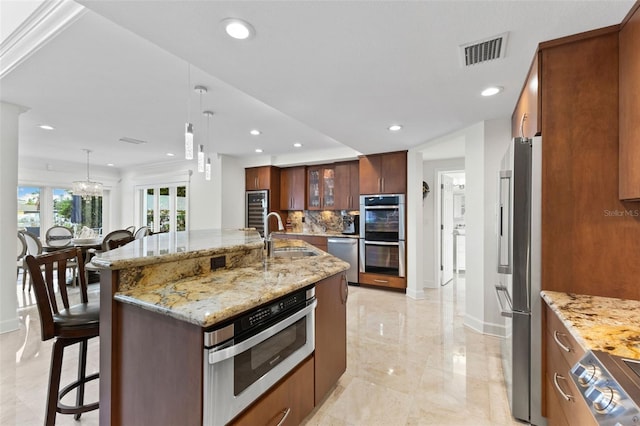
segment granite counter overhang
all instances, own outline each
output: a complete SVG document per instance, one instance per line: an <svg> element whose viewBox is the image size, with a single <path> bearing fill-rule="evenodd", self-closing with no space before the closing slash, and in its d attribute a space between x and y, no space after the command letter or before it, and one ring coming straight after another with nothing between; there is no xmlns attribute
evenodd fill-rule
<svg viewBox="0 0 640 426"><path fill-rule="evenodd" d="M584 350L596 350L627 358L640 360L640 301L548 291L542 291L541 296L566 327L572 335Z"/></svg>
<svg viewBox="0 0 640 426"><path fill-rule="evenodd" d="M194 324L206 329L247 311L348 269L349 264L302 241L296 240L275 240L276 247L295 246L303 246L312 251L317 252L315 256L288 258L266 258L251 265L230 269L219 270L166 283L154 283L118 291L114 296L115 300Z"/></svg>

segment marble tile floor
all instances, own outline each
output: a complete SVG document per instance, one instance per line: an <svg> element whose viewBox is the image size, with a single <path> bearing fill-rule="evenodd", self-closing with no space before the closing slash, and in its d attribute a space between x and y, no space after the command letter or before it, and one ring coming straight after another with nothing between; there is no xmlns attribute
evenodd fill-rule
<svg viewBox="0 0 640 426"><path fill-rule="evenodd" d="M348 359L346 372L324 402L307 417L304 425L489 425L493 426L522 425L511 418L502 377L498 338L480 334L463 326L465 275L460 275L449 285L428 291L426 299L417 301L407 298L404 294L374 289L350 286L348 306ZM43 420L52 341L41 343L39 321L33 293L26 293L18 286L21 326L18 331L0 335L0 425L41 425ZM58 414L56 423L60 425L98 425L98 411L83 414L79 422L74 421L72 416ZM65 354L63 383L74 378L77 359L77 348L70 347ZM88 372L98 371L99 340L94 338L89 347ZM97 398L97 383L87 390L87 399ZM89 288L91 298L99 297L97 284Z"/></svg>

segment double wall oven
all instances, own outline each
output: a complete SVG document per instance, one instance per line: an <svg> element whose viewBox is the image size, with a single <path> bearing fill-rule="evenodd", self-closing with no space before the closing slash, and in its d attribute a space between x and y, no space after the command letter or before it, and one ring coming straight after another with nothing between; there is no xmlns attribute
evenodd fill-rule
<svg viewBox="0 0 640 426"><path fill-rule="evenodd" d="M203 424L207 426L224 425L235 417L312 353L315 348L315 288L313 286L296 292L249 312L230 322L205 332L204 337Z"/></svg>
<svg viewBox="0 0 640 426"><path fill-rule="evenodd" d="M360 272L381 274L400 277L405 277L405 194L386 194L384 195L365 195L360 197Z"/></svg>

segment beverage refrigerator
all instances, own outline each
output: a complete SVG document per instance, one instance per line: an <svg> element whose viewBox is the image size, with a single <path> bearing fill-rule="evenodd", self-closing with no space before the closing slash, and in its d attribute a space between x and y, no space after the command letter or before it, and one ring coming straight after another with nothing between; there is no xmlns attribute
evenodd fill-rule
<svg viewBox="0 0 640 426"><path fill-rule="evenodd" d="M268 190L258 190L256 191L246 191L246 219L245 224L247 228L255 228L264 238L264 221L269 208Z"/></svg>

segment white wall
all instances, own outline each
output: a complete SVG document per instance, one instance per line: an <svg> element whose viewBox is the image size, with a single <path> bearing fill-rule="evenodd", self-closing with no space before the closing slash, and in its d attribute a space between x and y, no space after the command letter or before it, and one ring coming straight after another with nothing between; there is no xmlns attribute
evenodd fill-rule
<svg viewBox="0 0 640 426"><path fill-rule="evenodd" d="M495 233L497 189L497 178L500 160L511 139L510 119L504 118L484 122L470 128L466 140L466 185L465 189L466 213L466 308L465 325L487 334L504 335L504 321L499 312L494 286L497 279L496 264L496 237ZM477 303L480 299L484 303Z"/></svg>
<svg viewBox="0 0 640 426"><path fill-rule="evenodd" d="M422 260L424 281L423 282L423 287L428 288L436 288L440 286L437 280L439 264L438 266L438 240L435 228L438 215L437 212L438 172L450 170L465 170L465 158L456 158L443 160L425 161L423 164L423 179L429 186L431 191L426 198L422 201L423 217L422 225L424 246Z"/></svg>
<svg viewBox="0 0 640 426"><path fill-rule="evenodd" d="M497 276L496 270L495 225L496 179L500 160L511 138L509 117L479 123L459 131L425 143L409 152L423 152L428 158L437 147L458 141L464 141L464 163L451 158L424 162L422 178L432 186L436 185L437 169L463 166L466 174L465 198L466 206L465 220L466 226L466 290L465 325L484 333L499 335L504 335L504 322L499 313L493 285ZM433 192L426 199L421 222L415 223L408 218L408 227L415 229L423 235L424 243L421 249L412 249L415 253L408 252L408 256L413 256L421 250L422 259L426 260L424 267L424 287L438 286L428 280L435 281L435 239L435 198ZM409 172L409 179L415 178Z"/></svg>

